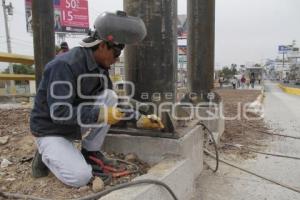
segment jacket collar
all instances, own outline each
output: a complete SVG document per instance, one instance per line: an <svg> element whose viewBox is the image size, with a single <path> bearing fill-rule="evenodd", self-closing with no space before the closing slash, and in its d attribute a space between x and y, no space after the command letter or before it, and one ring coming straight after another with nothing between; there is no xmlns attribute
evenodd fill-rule
<svg viewBox="0 0 300 200"><path fill-rule="evenodd" d="M87 69L88 67L89 71L93 71L98 68L99 68L99 65L97 64L93 55L93 51L92 50L88 48L84 48L85 52L87 55L86 64L87 62Z"/></svg>
<svg viewBox="0 0 300 200"><path fill-rule="evenodd" d="M87 56L87 66L89 70L90 71L94 71L96 69L101 73L105 71L109 71L107 70L101 65L96 63L95 59L93 55L93 51L92 50L88 48L83 48L86 50Z"/></svg>

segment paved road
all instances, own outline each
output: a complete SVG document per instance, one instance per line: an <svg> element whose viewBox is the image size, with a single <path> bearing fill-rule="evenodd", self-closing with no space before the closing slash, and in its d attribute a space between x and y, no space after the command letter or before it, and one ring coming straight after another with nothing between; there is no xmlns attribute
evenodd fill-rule
<svg viewBox="0 0 300 200"><path fill-rule="evenodd" d="M255 199L260 200L300 200L300 194L253 176L232 168L221 163L220 169L215 175L208 170L204 170L195 183L195 194L193 200L245 200L251 200ZM300 96L290 95L282 92L275 83L265 82L266 98L264 103L265 107L265 120L272 129L279 130L281 134L300 136ZM227 155L224 156L231 162L264 176L296 188L300 190L300 160L297 160L260 155L254 160L238 161ZM297 140L274 136L270 139L264 141L269 147L264 151L300 157L300 140Z"/></svg>

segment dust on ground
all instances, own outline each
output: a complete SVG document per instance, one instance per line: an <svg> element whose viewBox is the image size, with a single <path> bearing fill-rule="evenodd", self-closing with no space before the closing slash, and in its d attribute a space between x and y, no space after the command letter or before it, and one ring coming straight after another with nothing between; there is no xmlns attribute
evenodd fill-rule
<svg viewBox="0 0 300 200"><path fill-rule="evenodd" d="M72 199L82 197L93 193L91 185L80 188L72 188L62 183L51 173L46 177L35 179L31 177L31 162L36 149L34 138L30 133L29 124L29 118L31 109L27 107L18 105L16 106L11 105L9 106L0 106L0 138L7 136L9 137L7 144L0 144L0 163L5 159L12 163L5 167L0 167L0 191L5 192L31 195L42 198L57 199ZM117 180L113 179L111 185L119 183L128 182L138 175L144 174L150 168L147 164L138 159L134 163L140 167L141 171L137 174L130 175ZM116 158L124 159L125 155L111 153L110 155Z"/></svg>
<svg viewBox="0 0 300 200"><path fill-rule="evenodd" d="M253 148L257 150L262 150L266 147L263 141L270 137L268 134L261 133L270 131L267 127L262 118L257 114L247 112L245 105L253 102L260 95L261 91L257 90L244 90L222 89L215 90L221 97L223 101L224 107L224 116L227 118L236 118L234 119L225 121L225 130L222 136L221 141L221 145L220 151L227 155L234 154L238 158L248 159L256 157L256 154L251 152L246 149L248 147ZM238 148L239 144L246 148Z"/></svg>
<svg viewBox="0 0 300 200"><path fill-rule="evenodd" d="M34 138L30 135L29 122L30 108L22 106L5 106L0 108L0 137L9 136L8 144L0 145L0 160L6 159L12 163L8 167L0 168L0 191L33 195L39 197L54 199L78 198L92 193L91 186L79 188L72 188L65 185L50 173L47 177L37 179L31 178L31 161L35 151L35 145ZM243 149L239 149L227 144L238 144L253 147L256 149L264 148L263 141L269 136L256 130L268 131L262 119L254 120L247 120L242 114L240 119L226 120L225 127L225 131L221 139L221 146L220 151L227 155L233 155L237 158L241 158L245 159L255 157L255 154ZM238 115L238 105L243 111L243 105L253 102L260 93L260 91L254 90L238 90L220 89L215 91L220 95L223 100L224 106L224 116L231 117ZM258 115L247 113L247 117L258 117ZM126 180L119 180L124 183L133 177L127 177ZM115 155L121 159L125 155ZM146 166L145 163L137 163L140 165Z"/></svg>

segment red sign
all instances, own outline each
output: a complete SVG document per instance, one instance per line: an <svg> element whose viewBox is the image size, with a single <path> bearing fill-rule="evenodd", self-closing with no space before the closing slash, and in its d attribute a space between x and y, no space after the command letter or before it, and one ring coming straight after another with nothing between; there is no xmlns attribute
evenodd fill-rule
<svg viewBox="0 0 300 200"><path fill-rule="evenodd" d="M82 33L86 33L89 31L89 27L88 4L88 0L53 0L54 10L54 26L55 32L67 32ZM31 33L31 16L32 10L31 8L32 0L25 0L26 4L27 31Z"/></svg>
<svg viewBox="0 0 300 200"><path fill-rule="evenodd" d="M88 0L62 0L60 5L61 13L61 20L62 26L69 27L75 27L88 28L89 26L88 7Z"/></svg>

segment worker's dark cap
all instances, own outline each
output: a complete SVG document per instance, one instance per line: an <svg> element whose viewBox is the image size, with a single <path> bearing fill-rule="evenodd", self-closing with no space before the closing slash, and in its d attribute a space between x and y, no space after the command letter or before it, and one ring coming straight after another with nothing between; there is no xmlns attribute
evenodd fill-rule
<svg viewBox="0 0 300 200"><path fill-rule="evenodd" d="M62 42L60 45L61 49L69 49L69 47L67 43L68 42Z"/></svg>

